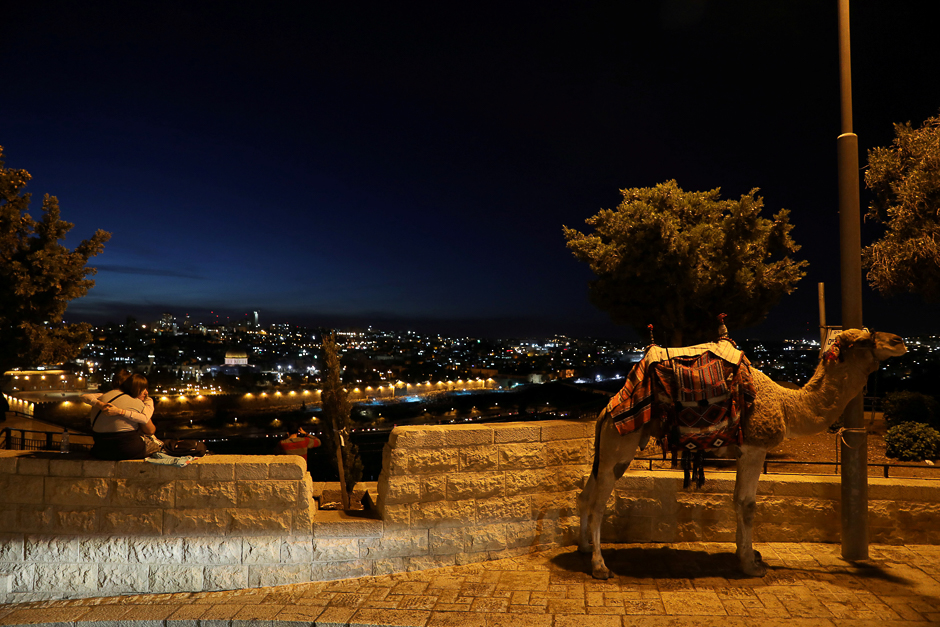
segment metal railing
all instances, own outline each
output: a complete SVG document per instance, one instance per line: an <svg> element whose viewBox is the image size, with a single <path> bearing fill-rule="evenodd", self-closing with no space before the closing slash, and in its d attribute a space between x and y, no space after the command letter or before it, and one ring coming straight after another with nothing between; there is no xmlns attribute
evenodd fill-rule
<svg viewBox="0 0 940 627"><path fill-rule="evenodd" d="M765 460L763 466L763 474L773 474L770 469L770 465L781 465L834 466L833 473L786 473L790 474L839 474L839 468L843 462L832 461L782 460ZM884 478L890 478L890 469L911 469L924 470L931 473L940 470L940 466L902 464L898 463L867 463L868 468L882 468ZM638 457L633 461L648 462L648 471L673 470L679 468L670 463L669 468L654 467L652 462L669 462L661 457ZM705 458L704 463L716 463L729 464L737 461L733 458ZM722 472L734 472L734 470L711 469L711 471ZM932 480L936 479L940 480L940 474L928 478Z"/></svg>
<svg viewBox="0 0 940 627"><path fill-rule="evenodd" d="M0 449L9 450L44 451L61 451L61 440L62 432L39 431L7 427L0 430ZM69 451L90 451L92 445L84 443L69 442ZM71 431L69 435L77 435Z"/></svg>

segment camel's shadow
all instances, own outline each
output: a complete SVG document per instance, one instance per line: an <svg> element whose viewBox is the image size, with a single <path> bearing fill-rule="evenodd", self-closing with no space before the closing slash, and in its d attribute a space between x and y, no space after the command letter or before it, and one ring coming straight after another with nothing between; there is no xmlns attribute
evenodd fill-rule
<svg viewBox="0 0 940 627"><path fill-rule="evenodd" d="M703 578L711 577L740 578L746 577L739 571L737 558L733 552L715 553L666 547L625 547L623 548L604 548L603 553L605 562L612 575L636 579ZM551 560L554 565L561 569L573 572L584 572L590 578L591 566L591 555L574 550L556 556Z"/></svg>
<svg viewBox="0 0 940 627"><path fill-rule="evenodd" d="M741 572L736 555L733 551L712 553L699 550L678 549L670 547L612 547L603 549L604 560L613 576L638 580L723 578L728 580L755 579ZM833 574L846 574L862 579L876 579L902 585L910 583L886 570L877 564L847 562L842 566L832 568ZM591 555L574 550L557 555L550 562L561 570L584 573L587 578L591 577ZM779 564L768 564L767 573L762 579L765 584L783 583L806 575L808 571Z"/></svg>

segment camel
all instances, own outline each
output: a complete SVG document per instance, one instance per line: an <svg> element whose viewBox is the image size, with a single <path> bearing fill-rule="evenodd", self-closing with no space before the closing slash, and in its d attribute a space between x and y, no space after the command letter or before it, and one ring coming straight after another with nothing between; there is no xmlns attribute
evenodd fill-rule
<svg viewBox="0 0 940 627"><path fill-rule="evenodd" d="M750 369L756 396L751 412L741 417L743 443L729 447L738 456L733 500L736 516L736 554L745 575L760 577L766 573L766 567L752 545L753 522L755 515L757 486L767 451L779 445L784 439L819 433L829 428L841 415L847 404L862 391L870 374L876 371L883 360L906 353L907 349L901 337L889 333L847 329L838 335L834 345L820 362L810 380L800 389L784 388L756 369ZM600 529L607 501L617 480L622 476L636 454L640 444L663 435L662 421L654 419L631 433L620 435L605 407L596 424L595 457L592 472L578 498L580 521L579 551L592 554L592 576L598 579L609 579L610 573L601 554Z"/></svg>

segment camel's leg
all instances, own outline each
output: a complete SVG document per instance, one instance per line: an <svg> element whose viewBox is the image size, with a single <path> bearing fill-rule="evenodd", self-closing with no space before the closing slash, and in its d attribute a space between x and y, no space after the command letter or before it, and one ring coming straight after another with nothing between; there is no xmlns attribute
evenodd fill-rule
<svg viewBox="0 0 940 627"><path fill-rule="evenodd" d="M597 425L595 440L595 455L592 473L578 499L578 505L580 517L580 529L579 550L592 553L592 575L599 579L609 579L610 573L605 564L601 552L600 532L607 501L617 480L621 477L635 455L644 430L641 429L625 436L621 436L606 413L602 413Z"/></svg>
<svg viewBox="0 0 940 627"><path fill-rule="evenodd" d="M742 571L747 575L759 577L766 573L766 567L761 563L760 556L753 549L753 526L756 508L756 492L767 449L742 444L740 457L737 462L736 480L734 492L734 504L737 524L736 539L736 552Z"/></svg>

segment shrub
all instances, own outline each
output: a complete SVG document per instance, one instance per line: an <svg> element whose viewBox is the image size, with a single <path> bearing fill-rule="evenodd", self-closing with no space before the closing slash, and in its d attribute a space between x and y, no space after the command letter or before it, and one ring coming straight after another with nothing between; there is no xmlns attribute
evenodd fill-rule
<svg viewBox="0 0 940 627"><path fill-rule="evenodd" d="M889 393L885 399L884 410L884 417L886 424L889 428L908 422L914 422L926 424L935 428L940 427L940 407L934 397L917 392L905 391Z"/></svg>
<svg viewBox="0 0 940 627"><path fill-rule="evenodd" d="M906 422L889 429L885 437L887 457L896 458L902 461L920 461L937 458L940 454L940 432L931 427L919 422Z"/></svg>

